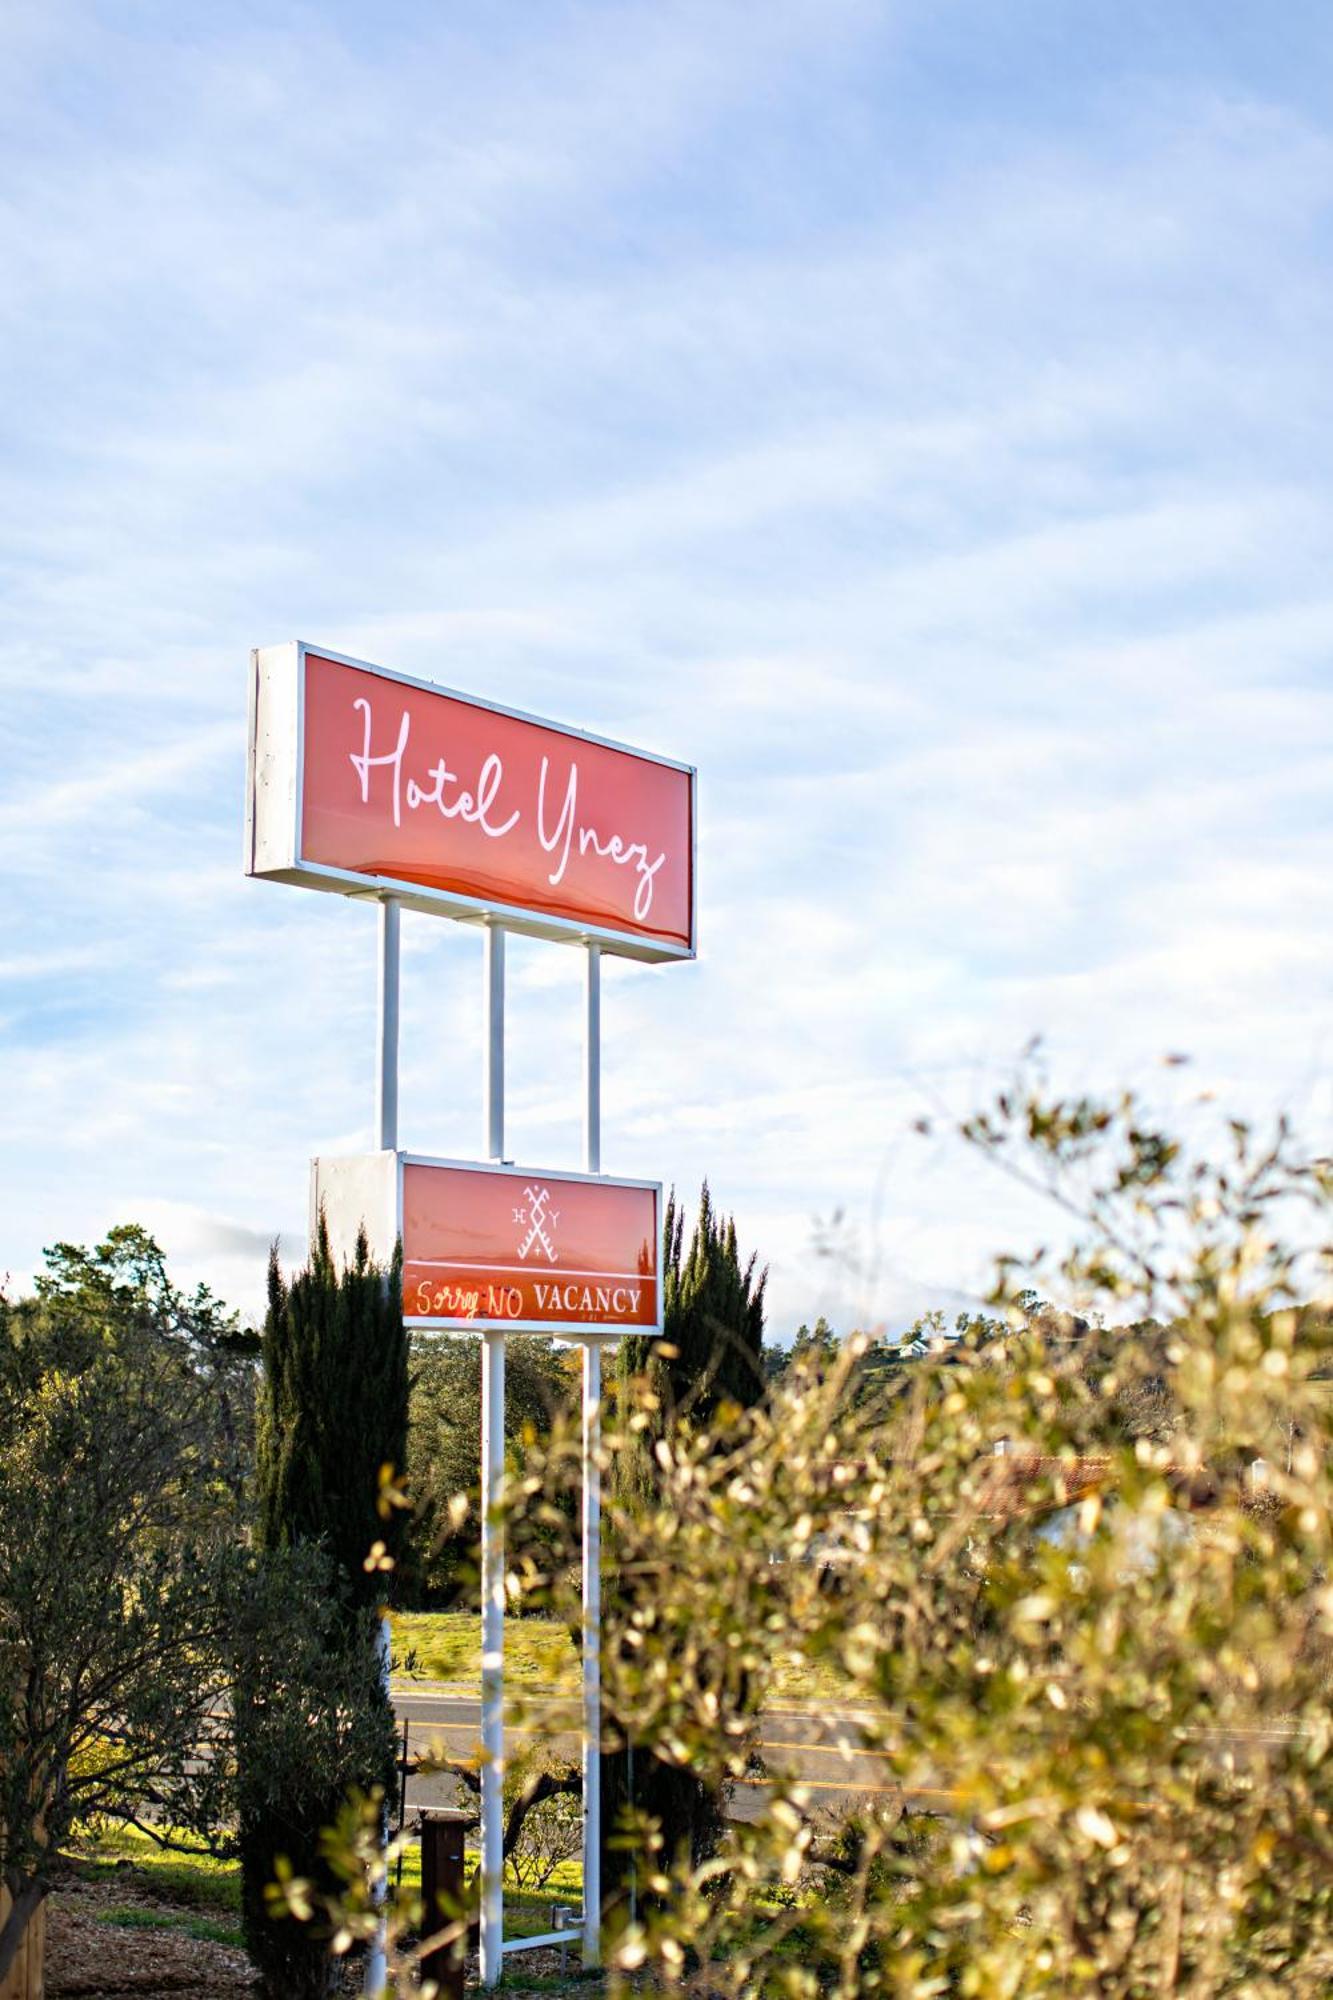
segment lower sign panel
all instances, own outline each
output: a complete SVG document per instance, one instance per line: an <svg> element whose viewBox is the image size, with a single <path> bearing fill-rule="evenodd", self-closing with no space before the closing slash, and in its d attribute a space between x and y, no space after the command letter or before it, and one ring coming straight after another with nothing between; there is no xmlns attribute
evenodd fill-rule
<svg viewBox="0 0 1333 2000"><path fill-rule="evenodd" d="M386 1260L398 1235L402 1237L404 1318L409 1325L580 1334L654 1331L661 1326L660 1264L661 1190L658 1184L430 1160L408 1155L389 1153L313 1163L314 1212L323 1209L335 1255L347 1259L362 1227L375 1257Z"/></svg>

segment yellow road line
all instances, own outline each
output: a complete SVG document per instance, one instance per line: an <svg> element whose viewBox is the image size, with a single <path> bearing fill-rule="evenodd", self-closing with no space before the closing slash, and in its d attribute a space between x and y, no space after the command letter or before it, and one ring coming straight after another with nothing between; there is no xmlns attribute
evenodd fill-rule
<svg viewBox="0 0 1333 2000"><path fill-rule="evenodd" d="M828 1791L869 1795L942 1798L956 1801L959 1795L956 1791L946 1788L907 1786L866 1785L828 1781L805 1781L797 1779L789 1781L793 1786L806 1791ZM745 1788L766 1788L775 1786L780 1781L770 1778L747 1778L736 1781Z"/></svg>
<svg viewBox="0 0 1333 2000"><path fill-rule="evenodd" d="M846 1755L848 1761L886 1757L888 1752L838 1743L779 1740L775 1739L759 1738L759 1748L763 1750L793 1750L830 1755Z"/></svg>

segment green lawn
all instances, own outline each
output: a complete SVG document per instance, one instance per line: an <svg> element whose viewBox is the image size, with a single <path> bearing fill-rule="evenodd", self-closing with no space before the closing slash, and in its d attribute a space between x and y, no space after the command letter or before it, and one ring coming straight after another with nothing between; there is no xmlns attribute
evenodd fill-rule
<svg viewBox="0 0 1333 2000"><path fill-rule="evenodd" d="M117 1928L181 1930L193 1938L219 1943L238 1950L244 1949L244 1935L238 1922L225 1923L216 1918L194 1917L147 1910L136 1904L103 1912L97 1921Z"/></svg>
<svg viewBox="0 0 1333 2000"><path fill-rule="evenodd" d="M135 1829L115 1827L84 1837L72 1850L82 1872L93 1879L113 1881L182 1910L179 1918L129 1905L106 1912L100 1921L126 1928L181 1928L197 1936L242 1947L239 1925L217 1922L218 1913L235 1918L240 1910L240 1864L218 1860L199 1847L186 1852L166 1852ZM551 1903L581 1900L581 1868L577 1861L561 1863L547 1889L527 1896L506 1883L506 1933L513 1936L534 1935L549 1928ZM395 1866L394 1876L406 1891L420 1890L420 1845L410 1838L402 1857L401 1876ZM476 1867L480 1855L468 1849L464 1861L469 1873Z"/></svg>
<svg viewBox="0 0 1333 2000"><path fill-rule="evenodd" d="M72 1850L83 1871L94 1879L132 1880L139 1888L161 1901L203 1911L240 1913L239 1865L234 1862L218 1860L200 1847L185 1852L167 1851L133 1828L109 1827L96 1834L85 1836Z"/></svg>

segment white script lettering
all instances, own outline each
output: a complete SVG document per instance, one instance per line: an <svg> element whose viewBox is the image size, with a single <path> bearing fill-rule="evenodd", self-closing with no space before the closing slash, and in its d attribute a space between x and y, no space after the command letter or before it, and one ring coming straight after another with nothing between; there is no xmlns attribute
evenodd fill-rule
<svg viewBox="0 0 1333 2000"><path fill-rule="evenodd" d="M400 826L404 792L408 810L434 806L445 819L459 818L478 827L491 838L502 838L510 833L522 815L516 808L502 824L492 824L489 815L503 780L503 762L494 752L483 761L475 794L463 789L451 802L445 796L447 786L460 782L441 756L426 774L433 782L428 791L415 778L409 777L405 789L402 780L403 766L410 735L411 717L404 709L395 750L372 756L373 718L370 700L359 696L352 705L364 715L363 747L361 753L348 753L360 780L362 805L370 804L370 771L391 766L393 773L392 809L395 828Z"/></svg>
<svg viewBox="0 0 1333 2000"><path fill-rule="evenodd" d="M369 803L370 773L374 768L393 767L393 821L396 828L401 825L401 787L402 763L409 735L410 719L407 710L403 712L397 745L394 751L375 756L371 755L372 725L371 704L366 698L358 698L354 703L355 708L364 711L365 724L362 755L350 754L350 759L360 778L362 805Z"/></svg>
<svg viewBox="0 0 1333 2000"><path fill-rule="evenodd" d="M475 1318L479 1309L479 1290L446 1283L433 1288L426 1280L420 1280L416 1289L418 1314L423 1317L444 1316L455 1318Z"/></svg>
<svg viewBox="0 0 1333 2000"><path fill-rule="evenodd" d="M625 843L619 834L612 833L605 841L594 826L584 825L579 828L578 843L580 856L592 852L618 865L635 864L639 877L634 906L635 919L645 920L651 905L655 876L666 859L664 851L650 864L646 845L642 842ZM554 831L548 833L546 800L549 760L543 756L540 776L537 819L539 838L545 851L550 854L559 849L559 860L547 880L556 887L565 875L573 840L577 811L578 765L571 761L564 799Z"/></svg>
<svg viewBox="0 0 1333 2000"><path fill-rule="evenodd" d="M371 700L361 695L352 704L362 717L362 748L347 753L359 780L361 805L370 807L382 804L378 795L372 799L374 772L387 771L393 826L401 829L404 814L434 809L443 819L477 826L491 840L508 837L524 816L519 806L500 819L499 795L506 781L503 759L493 751L485 757L471 790L441 755L414 773L406 769L413 717L404 707L392 749L379 749ZM535 811L538 838L545 853L555 859L546 880L555 888L564 879L575 844L580 857L592 855L617 867L632 867L637 877L633 907L635 920L645 922L651 909L656 878L666 859L664 851L651 860L646 842L626 839L619 831L607 833L579 818L579 766L571 760L561 803L552 826L547 791L551 782L550 759L542 756Z"/></svg>

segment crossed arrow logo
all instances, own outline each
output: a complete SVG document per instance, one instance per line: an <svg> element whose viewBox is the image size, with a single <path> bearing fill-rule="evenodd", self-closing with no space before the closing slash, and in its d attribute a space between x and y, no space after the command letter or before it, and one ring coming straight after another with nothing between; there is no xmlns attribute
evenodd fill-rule
<svg viewBox="0 0 1333 2000"><path fill-rule="evenodd" d="M519 1245L518 1253L521 1259L526 1259L530 1254L544 1251L550 1263L557 1262L557 1253L551 1234L559 1222L559 1212L549 1208L550 1190L544 1186L525 1188L526 1206L513 1209L514 1222L527 1226L527 1233Z"/></svg>

